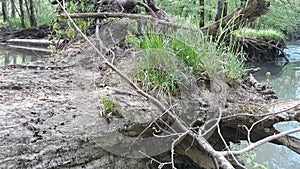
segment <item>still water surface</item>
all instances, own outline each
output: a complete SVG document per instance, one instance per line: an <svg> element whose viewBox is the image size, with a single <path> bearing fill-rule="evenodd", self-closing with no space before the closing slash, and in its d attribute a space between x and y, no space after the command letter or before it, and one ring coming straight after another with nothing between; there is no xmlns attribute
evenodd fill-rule
<svg viewBox="0 0 300 169"><path fill-rule="evenodd" d="M27 51L22 51L8 50L4 48L0 48L0 66L2 66L12 64L19 64L23 63L36 61L42 58L42 56L41 54Z"/></svg>
<svg viewBox="0 0 300 169"><path fill-rule="evenodd" d="M290 63L286 64L283 62L279 62L265 63L258 65L262 70L255 75L257 80L263 83L270 83L273 88L276 92L280 100L281 99L300 99L300 41L286 43L288 47L285 51L290 55L289 57ZM268 168L273 169L300 169L300 156L294 152L283 146L274 145L274 144L269 143L259 147L256 151L256 155L255 162L260 163L264 163ZM285 123L280 123L275 126L279 131L285 131L291 129L300 127L300 122L283 122ZM265 75L266 72L271 72L271 76L268 80ZM300 138L300 133L293 134L291 135Z"/></svg>

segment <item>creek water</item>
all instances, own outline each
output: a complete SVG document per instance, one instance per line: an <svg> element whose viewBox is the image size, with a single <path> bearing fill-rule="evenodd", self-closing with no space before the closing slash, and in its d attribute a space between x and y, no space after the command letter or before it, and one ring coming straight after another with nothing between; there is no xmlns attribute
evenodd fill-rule
<svg viewBox="0 0 300 169"><path fill-rule="evenodd" d="M287 45L286 53L290 55L289 58L289 63L287 64L283 61L264 63L254 65L260 67L262 70L254 75L259 82L264 83L268 83L272 86L276 93L279 99L300 99L300 41L296 41L292 42L288 42ZM264 164L267 168L274 169L296 169L300 168L300 155L283 146L273 145L275 144L268 143L258 148L255 152L256 155L254 159L256 163ZM300 127L300 122L285 122L274 125L280 131L285 131L291 129ZM296 133L291 135L300 138L300 133ZM270 72L271 76L267 79L266 72Z"/></svg>
<svg viewBox="0 0 300 169"><path fill-rule="evenodd" d="M19 50L18 51L14 50L9 50L4 48L0 48L0 66L2 66L12 64L19 64L23 63L36 61L43 58L43 54L34 52L27 51L23 51Z"/></svg>

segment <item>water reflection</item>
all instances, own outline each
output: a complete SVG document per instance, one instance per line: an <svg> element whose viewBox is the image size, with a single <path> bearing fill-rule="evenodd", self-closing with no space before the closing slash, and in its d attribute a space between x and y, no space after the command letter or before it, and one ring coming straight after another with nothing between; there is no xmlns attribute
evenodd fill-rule
<svg viewBox="0 0 300 169"><path fill-rule="evenodd" d="M2 48L0 48L0 66L2 66L12 64L19 64L27 62L32 62L41 59L41 57L38 53L28 52L8 50L6 50Z"/></svg>
<svg viewBox="0 0 300 169"><path fill-rule="evenodd" d="M263 63L258 65L250 65L253 66L257 66L261 67L261 71L255 74L256 79L262 83L269 83L273 88L277 94L280 99L300 99L300 41L297 41L288 43L288 47L285 51L290 55L289 57L290 63L286 64L282 62ZM280 169L299 168L300 162L300 155L287 148L284 146L279 146L271 143L267 143L255 150L256 154L255 162L260 163L264 163L268 168L273 169ZM283 122L275 125L275 128L280 131L284 131L300 127L300 122ZM272 74L269 78L266 76L266 72L270 72ZM291 135L300 138L300 133L293 134Z"/></svg>
<svg viewBox="0 0 300 169"><path fill-rule="evenodd" d="M276 92L276 93L280 99L291 99L300 98L300 61L296 62L291 62L287 64L286 64L282 62L263 63L259 65L255 65L260 67L261 71L256 73L254 75L259 82L264 83L268 83L273 87ZM266 76L266 72L270 72L272 76L268 77Z"/></svg>
<svg viewBox="0 0 300 169"><path fill-rule="evenodd" d="M269 143L267 143L255 150L256 154L255 162L260 163L264 163L268 168L273 169L284 169L295 168L293 169L299 168L300 160L300 155L287 148L284 146L280 146ZM298 128L300 127L300 123L295 121L290 121L292 122L282 122L275 125L276 128L280 131L286 131L291 129ZM295 133L290 135L295 137L300 138L300 133Z"/></svg>

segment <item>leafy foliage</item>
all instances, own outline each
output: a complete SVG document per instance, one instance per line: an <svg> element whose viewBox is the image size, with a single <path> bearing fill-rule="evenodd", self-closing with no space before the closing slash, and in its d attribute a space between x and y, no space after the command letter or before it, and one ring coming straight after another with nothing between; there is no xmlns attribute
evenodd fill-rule
<svg viewBox="0 0 300 169"><path fill-rule="evenodd" d="M263 163L259 163L255 162L256 157L256 153L254 152L247 152L245 153L244 153L240 155L241 159L245 162L246 166L250 168L267 169L269 168ZM236 144L232 146L232 150L238 150L243 148L247 145L244 143L243 143L239 145L237 144Z"/></svg>
<svg viewBox="0 0 300 169"><path fill-rule="evenodd" d="M283 32L288 35L294 34L296 32L300 32L299 22L300 10L300 1L296 0L270 0L271 5L269 8L269 12L263 16L257 19L257 20L254 24L248 25L248 27L260 30L265 29L271 30L270 29ZM174 0L176 1L168 0L158 0L158 2L162 4L167 13L172 14L172 16L182 18L187 22L191 24L198 25L199 19L199 12L201 7L199 5L198 0ZM214 18L216 14L217 1L205 1L204 9L205 17L205 25L209 24L214 21ZM240 1L227 1L228 5L228 14L241 6Z"/></svg>
<svg viewBox="0 0 300 169"><path fill-rule="evenodd" d="M54 12L54 6L50 4L50 1L42 1L34 0L33 2L36 20L38 25L50 24L48 23L52 22L52 20L56 18L56 14ZM19 1L15 1L14 0L16 9L15 10L17 11L15 16L9 16L9 20L8 23L3 23L1 18L0 24L7 24L11 27L15 27L19 28L21 27L21 23L19 13L20 13ZM25 17L25 25L26 27L30 26L28 12L24 11ZM11 13L11 1L6 1L7 3L7 10L9 11L9 15L13 15ZM24 3L24 10L27 9Z"/></svg>
<svg viewBox="0 0 300 169"><path fill-rule="evenodd" d="M199 0L157 0L158 3L161 3L165 11L175 17L177 17L184 18L186 22L190 22L190 24L193 24L198 25L200 12L201 8L199 4ZM209 24L214 21L214 20L216 13L217 1L203 1L205 2L204 6L205 20L205 25ZM228 3L228 12L232 12L234 10L239 7L240 3L237 1L227 1Z"/></svg>
<svg viewBox="0 0 300 169"><path fill-rule="evenodd" d="M51 48L61 49L66 46L68 42L77 37L77 33L70 22L66 20L60 20L58 19L52 23L53 32L50 38L51 39L56 43L51 46ZM90 5L90 1L84 0L79 0L81 1L76 1L76 3L73 1L68 2L65 7L68 12L68 13L85 12L94 12L94 7L92 4L96 4L98 2L95 0L92 1L94 2ZM95 21L94 19L84 19L78 18L80 19L73 19L78 26L83 32L88 33L89 33L89 26L94 25Z"/></svg>
<svg viewBox="0 0 300 169"><path fill-rule="evenodd" d="M269 12L265 15L257 19L257 20L254 25L255 28L260 29L273 29L281 31L288 35L293 33L294 32L300 32L299 24L300 8L300 1L296 0L279 0L281 1L275 0L270 0L270 4L271 4Z"/></svg>

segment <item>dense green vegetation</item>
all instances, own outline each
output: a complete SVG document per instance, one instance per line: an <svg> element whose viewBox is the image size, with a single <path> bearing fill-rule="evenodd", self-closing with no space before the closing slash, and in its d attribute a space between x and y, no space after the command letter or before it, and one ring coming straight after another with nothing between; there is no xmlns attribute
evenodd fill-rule
<svg viewBox="0 0 300 169"><path fill-rule="evenodd" d="M1 12L0 25L7 25L11 27L18 27L16 28L34 26L35 23L30 23L32 22L36 22L37 26L38 25L48 24L56 18L55 10L55 6L51 5L50 1L32 0L28 1L20 0L4 0L1 4L2 9ZM31 2L33 8L30 8ZM3 8L4 4L6 8Z"/></svg>
<svg viewBox="0 0 300 169"><path fill-rule="evenodd" d="M300 33L300 23L299 19L300 15L300 1L298 0L270 0L271 5L269 8L269 12L265 15L257 19L255 23L251 26L257 29L273 29L278 30L283 32L287 35L291 35L295 33Z"/></svg>
<svg viewBox="0 0 300 169"><path fill-rule="evenodd" d="M188 21L195 25L198 25L200 13L201 8L199 4L199 0L174 0L176 1L170 0L157 0L157 3L161 3L166 12L172 15L182 19L183 18L187 21ZM217 7L217 1L215 1L205 0L204 3L205 25L209 24L214 21L216 13ZM228 1L228 13L232 12L240 6L240 2L237 0L233 1Z"/></svg>
<svg viewBox="0 0 300 169"><path fill-rule="evenodd" d="M300 1L296 0L270 0L270 11L265 15L260 18L253 24L249 27L260 29L273 29L281 31L289 35L300 31L299 24ZM204 1L204 7L200 7L199 0L156 0L157 4L160 3L167 13L171 14L172 16L182 20L183 19L195 25L198 25L200 12L200 8L204 8L205 23L206 25L214 21L216 13L217 1ZM3 9L2 7L0 25L5 24L16 27L21 27L21 20L20 16L21 14L20 7L22 6L25 19L24 19L26 27L30 26L29 19L28 5L28 1L6 0L2 2L2 6L4 2L6 2L6 14L8 19L4 23ZM49 1L32 0L36 19L38 25L49 23L55 18L55 6L51 5ZM243 2L239 0L235 1L231 1L227 0L228 5L228 9L227 13L230 13L239 7ZM70 12L75 11L94 11L88 6L82 5L78 6L70 5ZM86 3L86 0L81 0L81 2ZM92 3L98 2L96 0ZM22 5L19 4L22 2Z"/></svg>
<svg viewBox="0 0 300 169"><path fill-rule="evenodd" d="M283 32L288 35L300 32L300 23L298 18L300 17L300 1L296 0L270 0L269 12L265 15L260 18L254 23L245 26L256 29L272 29L278 31ZM162 4L167 13L178 18L184 18L186 23L187 22L194 25L198 25L201 7L199 5L199 0L178 0L174 1L170 0L158 0L158 2ZM216 13L217 1L208 1L206 0L204 5L205 23L206 25L211 23L214 21ZM228 14L237 9L241 5L241 1L237 0L235 1L227 0L228 4Z"/></svg>
<svg viewBox="0 0 300 169"><path fill-rule="evenodd" d="M22 27L22 12L24 16L24 25L27 27L31 26L30 21L31 12L30 5L31 1L33 4L33 15L36 19L37 25L40 25L49 23L55 19L55 10L56 6L51 5L50 1L32 0L28 1L7 0L2 1L1 6L5 5L5 13L2 7L0 25L8 25L14 27ZM296 33L300 32L299 24L300 1L296 0L270 0L270 4L271 4L269 12L250 25L245 26L256 29L272 29L283 32L288 35L292 35ZM173 18L177 18L181 22L183 21L192 25L198 26L201 9L204 9L204 23L207 25L213 22L215 18L217 9L217 1L210 1L204 0L204 6L199 6L199 0L157 0L156 3L162 5L166 12L170 14ZM81 0L81 5L77 6L71 3L69 7L69 12L81 11L92 12L94 9L87 5L82 5L88 2L85 0ZM242 5L245 1L239 0L235 1L227 0L228 8L227 13L230 13ZM93 0L93 4L97 2L97 0ZM22 5L19 5L21 1Z"/></svg>

